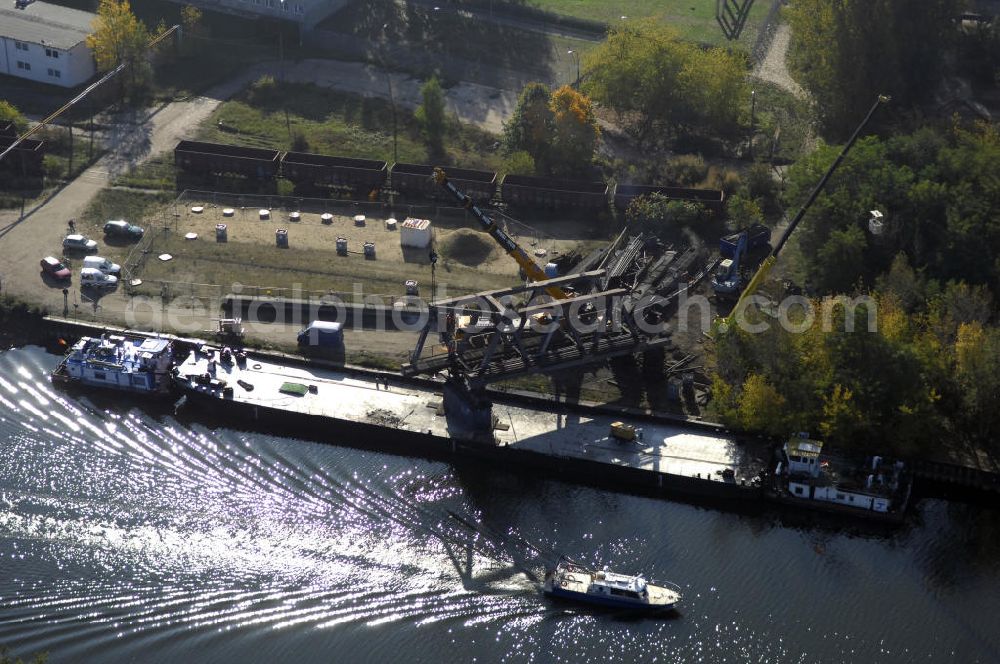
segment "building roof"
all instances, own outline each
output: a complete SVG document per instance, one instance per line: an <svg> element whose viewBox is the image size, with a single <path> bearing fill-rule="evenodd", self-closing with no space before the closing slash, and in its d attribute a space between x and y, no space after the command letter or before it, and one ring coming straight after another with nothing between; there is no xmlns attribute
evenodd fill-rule
<svg viewBox="0 0 1000 664"><path fill-rule="evenodd" d="M821 452L823 444L822 442L796 436L793 436L786 444L786 449L787 453L793 455L813 458L818 457Z"/></svg>
<svg viewBox="0 0 1000 664"><path fill-rule="evenodd" d="M69 8L44 2L30 2L23 10L15 8L13 2L4 2L0 7L0 36L19 41L53 47L62 50L69 50L85 39L92 31L92 23L97 15L93 13Z"/></svg>

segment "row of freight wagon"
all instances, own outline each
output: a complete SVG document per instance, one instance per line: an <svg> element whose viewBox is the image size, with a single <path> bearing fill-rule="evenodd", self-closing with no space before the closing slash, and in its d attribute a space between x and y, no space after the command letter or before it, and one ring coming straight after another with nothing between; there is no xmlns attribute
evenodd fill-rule
<svg viewBox="0 0 1000 664"><path fill-rule="evenodd" d="M176 146L174 153L176 167L193 175L235 175L256 179L270 179L281 176L297 185L325 186L346 188L360 196L366 196L387 186L401 195L418 198L436 198L442 193L432 178L434 166L397 162L391 165L384 161L236 146L184 140ZM571 208L598 211L608 208L609 198L618 209L624 210L635 197L657 192L672 199L696 202L713 211L722 211L724 192L717 190L645 185L616 185L612 188L604 182L578 181L508 174L498 185L501 201L513 206L552 208ZM459 189L478 201L491 201L497 195L498 175L494 172L448 167L448 178Z"/></svg>
<svg viewBox="0 0 1000 664"><path fill-rule="evenodd" d="M0 172L23 176L39 176L43 173L44 141L30 138L21 141L19 145L0 162ZM0 153L4 152L16 141L18 136L16 128L13 122L0 122Z"/></svg>

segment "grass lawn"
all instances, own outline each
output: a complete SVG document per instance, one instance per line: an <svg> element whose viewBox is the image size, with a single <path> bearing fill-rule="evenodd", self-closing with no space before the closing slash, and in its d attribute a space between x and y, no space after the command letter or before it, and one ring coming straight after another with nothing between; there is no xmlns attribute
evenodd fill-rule
<svg viewBox="0 0 1000 664"><path fill-rule="evenodd" d="M201 140L286 150L292 147L291 137L301 135L307 140L309 152L374 159L393 160L392 105L386 100L369 98L303 83L276 84L263 90L252 86L232 100L221 105L203 126L199 134ZM491 151L497 136L478 128L452 123L447 135L445 148L452 164L472 168L496 169L501 161L501 157ZM398 161L427 164L431 160L421 137L418 124L412 112L397 105L396 112L398 131ZM221 132L217 126L219 120L239 129L239 134Z"/></svg>
<svg viewBox="0 0 1000 664"><path fill-rule="evenodd" d="M198 130L196 139L212 142L284 150L292 149L292 137L301 136L307 143L307 151L322 154L393 161L392 108L388 101L368 98L307 84L285 83L262 95L249 88L235 98L220 105ZM477 128L453 122L446 138L446 163L467 168L498 170L503 157L492 150L498 137ZM122 186L171 190L175 188L176 175L172 153L164 153L118 179L115 184ZM397 106L398 142L398 162L426 163L443 161L429 156L412 112ZM239 133L223 132L217 126L221 120L225 125L239 129ZM287 103L288 117L287 123L282 103Z"/></svg>
<svg viewBox="0 0 1000 664"><path fill-rule="evenodd" d="M549 12L604 22L611 25L620 24L623 16L633 19L652 17L675 28L687 39L710 44L724 45L727 41L715 17L716 0L624 0L614 3L603 0L527 0L529 5ZM745 46L751 46L756 36L756 28L767 14L770 4L769 0L754 0L749 17L739 42Z"/></svg>
<svg viewBox="0 0 1000 664"><path fill-rule="evenodd" d="M547 36L506 23L492 23L461 12L459 3L439 2L440 11L429 5L414 3L400 3L393 0L369 0L365 2L348 3L346 7L321 23L322 29L347 33L361 39L368 47L367 57L374 63L386 56L389 66L402 69L423 71L430 67L436 67L447 58L455 58L472 67L471 75L487 75L477 69L498 68L544 75L556 54ZM403 44L423 56L410 61L394 60L391 45Z"/></svg>

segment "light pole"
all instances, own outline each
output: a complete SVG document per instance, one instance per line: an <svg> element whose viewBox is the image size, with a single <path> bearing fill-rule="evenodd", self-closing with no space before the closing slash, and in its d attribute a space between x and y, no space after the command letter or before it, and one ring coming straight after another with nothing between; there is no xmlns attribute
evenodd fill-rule
<svg viewBox="0 0 1000 664"><path fill-rule="evenodd" d="M748 150L751 160L753 159L753 144L754 138L755 116L755 89L751 89L751 108L750 129L750 133Z"/></svg>
<svg viewBox="0 0 1000 664"><path fill-rule="evenodd" d="M279 82L283 84L284 82L284 70L283 47L283 30L279 19L279 25L278 29L279 35ZM280 6L284 9L285 0L280 0Z"/></svg>
<svg viewBox="0 0 1000 664"><path fill-rule="evenodd" d="M290 120L285 99L286 96L283 88L285 80L285 74L283 44L283 23L279 20L279 87L282 88L281 94L283 110L286 122L286 128L290 144L292 140L292 134L290 126ZM285 0L279 0L282 11L285 9Z"/></svg>
<svg viewBox="0 0 1000 664"><path fill-rule="evenodd" d="M575 60L576 64L576 77L574 85L579 84L580 78L580 58L579 53L571 49L567 50L567 54L572 56Z"/></svg>
<svg viewBox="0 0 1000 664"><path fill-rule="evenodd" d="M397 114L392 81L392 76L387 66L387 61L385 55L388 39L387 35L388 23L383 24L383 44L380 50L380 56L381 64L386 76L391 107L393 131L393 162L398 161L397 120Z"/></svg>

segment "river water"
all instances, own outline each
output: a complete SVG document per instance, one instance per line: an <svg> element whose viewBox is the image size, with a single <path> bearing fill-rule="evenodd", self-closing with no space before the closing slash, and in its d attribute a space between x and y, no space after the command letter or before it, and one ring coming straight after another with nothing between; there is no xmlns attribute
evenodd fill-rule
<svg viewBox="0 0 1000 664"><path fill-rule="evenodd" d="M0 643L21 656L48 650L51 662L373 662L396 661L437 662L1000 662L1000 512L925 498L904 528L882 533L784 522L775 515L748 516L518 475L512 472L367 452L199 423L197 414L101 394L81 395L53 389L46 377L58 359L34 347L0 352ZM537 592L542 566L529 552L498 535L471 535L448 511L590 562L673 581L685 590L683 609L674 617L645 619L551 603Z"/></svg>

